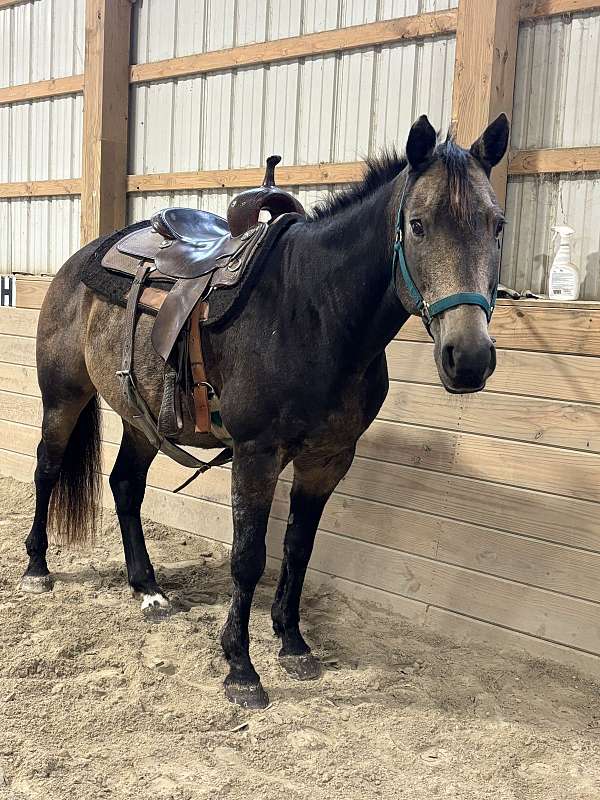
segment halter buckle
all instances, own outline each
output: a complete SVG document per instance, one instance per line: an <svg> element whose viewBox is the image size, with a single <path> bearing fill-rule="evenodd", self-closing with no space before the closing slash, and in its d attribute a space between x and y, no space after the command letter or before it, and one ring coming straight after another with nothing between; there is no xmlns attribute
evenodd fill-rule
<svg viewBox="0 0 600 800"><path fill-rule="evenodd" d="M420 310L421 317L427 329L429 329L432 321L432 317L430 313L430 308L428 303L423 299Z"/></svg>

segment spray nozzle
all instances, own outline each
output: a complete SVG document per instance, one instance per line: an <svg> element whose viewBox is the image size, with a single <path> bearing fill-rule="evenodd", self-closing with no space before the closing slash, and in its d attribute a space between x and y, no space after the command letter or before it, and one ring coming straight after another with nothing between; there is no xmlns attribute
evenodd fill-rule
<svg viewBox="0 0 600 800"><path fill-rule="evenodd" d="M576 232L570 227L565 225L563 226L559 225L557 226L553 226L550 230L554 231L553 242L557 236L561 236L561 243L567 242L569 241L568 237L574 234Z"/></svg>

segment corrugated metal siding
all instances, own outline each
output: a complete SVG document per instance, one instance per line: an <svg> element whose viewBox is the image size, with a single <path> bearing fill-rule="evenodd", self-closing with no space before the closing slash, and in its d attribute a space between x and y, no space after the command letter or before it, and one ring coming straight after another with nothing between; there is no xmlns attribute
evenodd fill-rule
<svg viewBox="0 0 600 800"><path fill-rule="evenodd" d="M449 124L454 53L454 37L365 49L358 52L302 59L297 62L247 68L132 88L131 108L130 169L135 174L258 166L272 152L280 153L285 164L354 161L390 143L402 147L412 120L426 111L435 125L444 130ZM293 36L399 16L453 7L457 2L426 0L289 0L227 0L227 8L208 0L194 4L152 0L134 10L133 58L141 62ZM181 198L181 193L129 199L131 220L146 216L148 209L176 197ZM195 193L192 205L213 194ZM225 210L227 193L221 192L221 214Z"/></svg>
<svg viewBox="0 0 600 800"><path fill-rule="evenodd" d="M521 25L519 38L512 137L512 148L565 147L600 145L600 13L587 13L566 17L543 19ZM581 299L600 299L600 173L581 175L514 177L509 180L507 199L508 224L503 247L503 282L520 289L531 288L536 292L546 292L548 270L555 252L550 229L553 224L567 223L575 229L573 256L584 278Z"/></svg>
<svg viewBox="0 0 600 800"><path fill-rule="evenodd" d="M0 10L0 86L14 85L81 73L83 69L84 47L84 0L41 0ZM82 96L69 96L0 106L0 182L80 177L81 172ZM79 198L38 198L0 200L0 272L20 271L37 274L54 273L79 244Z"/></svg>

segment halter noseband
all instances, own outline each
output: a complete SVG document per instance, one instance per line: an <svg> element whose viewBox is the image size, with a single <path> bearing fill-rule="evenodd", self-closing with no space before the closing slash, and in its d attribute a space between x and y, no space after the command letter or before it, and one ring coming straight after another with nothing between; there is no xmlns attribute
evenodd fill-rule
<svg viewBox="0 0 600 800"><path fill-rule="evenodd" d="M445 297L430 304L426 302L411 275L406 260L403 244L403 233L402 218L404 201L408 179L403 190L396 220L395 237L392 265L392 275L394 290L397 295L397 273L399 265L401 276L428 333L433 338L430 328L434 318L449 309L462 305L475 305L481 307L485 312L488 324L491 320L497 298L498 280L494 287L491 302L482 294L475 292L458 292Z"/></svg>

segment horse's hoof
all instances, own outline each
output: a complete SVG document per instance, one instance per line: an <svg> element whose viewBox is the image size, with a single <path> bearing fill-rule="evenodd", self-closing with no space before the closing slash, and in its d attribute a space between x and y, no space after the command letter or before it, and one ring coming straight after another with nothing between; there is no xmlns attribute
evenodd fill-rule
<svg viewBox="0 0 600 800"><path fill-rule="evenodd" d="M225 694L230 702L248 709L258 710L266 708L269 704L269 698L261 683L255 684L240 684L233 682L225 682Z"/></svg>
<svg viewBox="0 0 600 800"><path fill-rule="evenodd" d="M150 595L146 594L142 595L142 600L141 607L142 613L145 619L150 622L161 622L169 618L173 612L173 607L167 598L159 593Z"/></svg>
<svg viewBox="0 0 600 800"><path fill-rule="evenodd" d="M24 575L20 584L20 589L25 592L35 594L40 594L52 591L54 583L52 576L50 574L41 576Z"/></svg>
<svg viewBox="0 0 600 800"><path fill-rule="evenodd" d="M322 673L321 663L311 652L300 655L279 655L279 662L289 675L296 679L303 681L318 679Z"/></svg>

